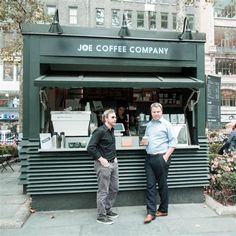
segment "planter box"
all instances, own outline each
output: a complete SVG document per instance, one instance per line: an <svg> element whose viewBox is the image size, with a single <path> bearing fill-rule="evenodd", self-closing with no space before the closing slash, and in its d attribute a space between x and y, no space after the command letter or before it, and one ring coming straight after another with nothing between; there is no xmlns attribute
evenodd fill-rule
<svg viewBox="0 0 236 236"><path fill-rule="evenodd" d="M205 196L205 203L219 215L236 215L236 206L225 206L221 204L208 195L206 193Z"/></svg>

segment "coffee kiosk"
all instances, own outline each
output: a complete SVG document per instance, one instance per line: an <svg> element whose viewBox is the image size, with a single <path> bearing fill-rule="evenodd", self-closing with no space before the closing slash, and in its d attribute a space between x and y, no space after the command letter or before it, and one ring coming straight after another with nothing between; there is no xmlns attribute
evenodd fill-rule
<svg viewBox="0 0 236 236"><path fill-rule="evenodd" d="M99 29L68 27L63 27L63 34L59 35L48 33L48 25L34 25L30 24L23 27L24 46L24 80L23 91L24 95L23 114L24 118L22 147L20 152L21 164L21 181L24 191L32 197L32 207L39 210L87 208L96 206L96 176L93 169L93 159L87 154L86 146L94 129L101 124L100 116L104 109L111 108L116 109L121 103L126 109L129 132L122 136L123 126L117 125L116 137L117 157L119 161L120 190L116 204L120 206L145 204L145 186L146 182L144 169L145 147L139 145L139 141L150 118L150 106L152 102L159 102L163 104L165 117L173 123L179 143L173 155L168 178L168 182L170 190L170 203L202 202L204 188L208 183L208 172L207 139L205 133L205 118L206 114L204 66L204 49L205 35L201 33L193 33L191 40L184 37L180 40L177 32L155 32L131 31L130 37L120 38L116 29ZM52 136L54 132L62 133L66 140L63 146L52 144Z"/></svg>

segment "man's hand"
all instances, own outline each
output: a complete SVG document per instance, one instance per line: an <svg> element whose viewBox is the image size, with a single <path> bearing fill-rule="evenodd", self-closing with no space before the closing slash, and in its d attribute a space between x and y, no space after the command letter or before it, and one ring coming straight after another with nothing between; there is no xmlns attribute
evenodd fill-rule
<svg viewBox="0 0 236 236"><path fill-rule="evenodd" d="M107 160L108 159L106 159L102 157L101 157L98 159L102 166L107 167L109 166L109 164Z"/></svg>
<svg viewBox="0 0 236 236"><path fill-rule="evenodd" d="M167 162L169 158L170 157L164 154L163 157L163 158L165 161L166 162Z"/></svg>

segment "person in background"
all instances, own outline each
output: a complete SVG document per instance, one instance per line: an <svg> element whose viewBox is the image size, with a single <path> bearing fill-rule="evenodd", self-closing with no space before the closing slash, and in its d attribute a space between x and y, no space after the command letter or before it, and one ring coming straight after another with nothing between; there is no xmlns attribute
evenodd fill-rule
<svg viewBox="0 0 236 236"><path fill-rule="evenodd" d="M125 112L126 112L126 110L124 106L119 106L117 110L117 123L123 123L125 130L126 131L122 134L127 135L128 135L128 121L127 116Z"/></svg>
<svg viewBox="0 0 236 236"><path fill-rule="evenodd" d="M115 202L117 195L119 187L118 166L118 162L116 156L116 149L114 131L113 127L116 122L116 115L114 109L109 109L103 112L102 119L104 124L96 129L93 133L87 148L88 153L92 156L95 161L94 165L95 171L97 175L98 188L97 193L97 222L104 224L112 224L114 223L112 219L118 217L118 214L112 211L111 209Z"/></svg>
<svg viewBox="0 0 236 236"><path fill-rule="evenodd" d="M171 155L173 152L177 143L177 140L174 134L172 126L170 122L164 119L162 115L163 113L162 105L159 103L153 103L150 108L151 108L151 113L152 119L147 125L145 132L145 137L141 140L141 144L146 145L146 149L147 155L145 162L145 167L147 182L147 194L146 198L147 204L147 214L144 220L144 223L149 223L157 217L164 216L168 216L168 188L167 181L168 171L171 159ZM156 196L157 194L156 183L158 183L158 190L160 198L160 205L157 211Z"/></svg>
<svg viewBox="0 0 236 236"><path fill-rule="evenodd" d="M229 135L228 139L225 140L227 140L224 144L220 149L218 152L218 154L223 155L225 151L227 153L231 151L236 151L236 124L234 124L234 127L233 125L232 130L230 134Z"/></svg>
<svg viewBox="0 0 236 236"><path fill-rule="evenodd" d="M229 141L228 139L229 145L229 150L232 151L236 151L236 123L232 128L232 130L229 136Z"/></svg>

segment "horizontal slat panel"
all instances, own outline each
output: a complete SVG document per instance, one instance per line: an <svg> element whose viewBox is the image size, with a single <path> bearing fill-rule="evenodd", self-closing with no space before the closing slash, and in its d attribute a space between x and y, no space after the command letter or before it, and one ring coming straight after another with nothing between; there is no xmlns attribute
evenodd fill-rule
<svg viewBox="0 0 236 236"><path fill-rule="evenodd" d="M97 188L96 175L94 171L94 163L93 161L86 152L68 152L46 153L38 153L35 148L36 144L32 143L33 147L30 147L28 142L23 150L24 164L27 174L27 193L32 195L45 194L78 193L96 192ZM169 172L168 183L170 188L196 187L208 185L208 173L209 169L208 165L207 148L207 143L205 138L200 138L200 149L184 150L176 150L172 156L172 160ZM146 180L144 166L145 157L146 155L144 150L117 151L119 163L120 191L133 190L142 190L146 188Z"/></svg>

